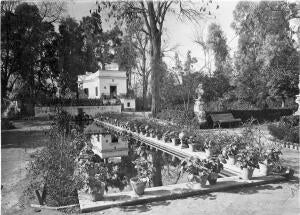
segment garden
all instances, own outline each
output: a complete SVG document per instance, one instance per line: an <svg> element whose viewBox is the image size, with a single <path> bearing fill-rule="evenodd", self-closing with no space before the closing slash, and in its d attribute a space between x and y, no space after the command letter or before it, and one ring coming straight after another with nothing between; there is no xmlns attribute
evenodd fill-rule
<svg viewBox="0 0 300 215"><path fill-rule="evenodd" d="M78 126L71 123L71 118L66 112L62 112L56 116L49 133L50 140L45 147L32 155L33 159L28 168L29 183L25 193L29 199L38 199L40 205L57 206L62 206L78 204L78 196L82 193L89 196L90 201L101 201L107 194L126 191L134 192L138 195L142 195L149 187L163 186L190 182L200 187L212 186L218 182L218 178L226 177L221 173L225 165L233 165L241 169L239 177L245 180L251 180L254 169L258 170L260 176L273 175L279 175L286 172L287 168L282 165L280 158L282 154L280 146L273 143L265 143L257 137L251 124L244 127L242 134L228 134L220 132L216 134L211 133L207 134L197 132L193 129L188 130L173 124L166 124L155 119L131 119L128 115L112 113L101 114L95 119L125 130L120 131L107 127L106 128L109 133L127 141L129 149L128 156L122 157L120 162L113 160L106 162L94 153L89 139ZM175 146L181 150L188 150L192 152L203 152L205 158L191 156L184 159L180 159L152 149L134 137L134 135L139 135L159 141L163 144Z"/></svg>

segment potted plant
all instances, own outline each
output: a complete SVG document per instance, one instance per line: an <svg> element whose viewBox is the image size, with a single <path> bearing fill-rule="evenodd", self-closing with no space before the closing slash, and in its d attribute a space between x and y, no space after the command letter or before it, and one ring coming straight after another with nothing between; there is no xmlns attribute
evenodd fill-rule
<svg viewBox="0 0 300 215"><path fill-rule="evenodd" d="M196 145L197 145L196 141L196 137L194 136L190 136L188 139L188 141L189 149L193 152L197 151L196 150Z"/></svg>
<svg viewBox="0 0 300 215"><path fill-rule="evenodd" d="M223 168L223 165L218 158L211 158L207 160L204 165L206 168L210 170L210 172L208 176L208 180L210 185L216 184L217 179L219 174Z"/></svg>
<svg viewBox="0 0 300 215"><path fill-rule="evenodd" d="M156 136L157 140L160 140L162 138L162 134L160 130L157 129L156 132Z"/></svg>
<svg viewBox="0 0 300 215"><path fill-rule="evenodd" d="M199 187L204 187L206 184L209 173L209 170L204 166L204 162L199 159L200 158L190 157L182 162L181 165L181 171L184 171L188 173L188 180L199 185L201 186Z"/></svg>
<svg viewBox="0 0 300 215"><path fill-rule="evenodd" d="M187 139L187 132L183 130L183 132L182 130L179 134L179 138L181 143L181 149L184 149L189 147L187 144L186 137Z"/></svg>
<svg viewBox="0 0 300 215"><path fill-rule="evenodd" d="M236 156L238 152L239 149L237 144L234 142L235 143L230 143L230 144L225 146L222 151L222 155L228 160L226 160L228 164L233 165L235 165L236 161Z"/></svg>
<svg viewBox="0 0 300 215"><path fill-rule="evenodd" d="M179 133L175 131L174 131L170 133L169 136L171 140L172 144L176 146L180 144Z"/></svg>
<svg viewBox="0 0 300 215"><path fill-rule="evenodd" d="M147 183L151 184L151 180L154 172L154 168L152 162L148 161L146 158L142 157L141 157L132 162L135 164L135 168L137 171L137 176L133 178L130 179L130 183L134 191L137 195L143 195Z"/></svg>
<svg viewBox="0 0 300 215"><path fill-rule="evenodd" d="M153 128L149 130L150 136L150 137L155 138L156 134L155 128L154 130Z"/></svg>
<svg viewBox="0 0 300 215"><path fill-rule="evenodd" d="M273 148L266 150L262 150L260 154L259 163L259 169L262 176L267 176L269 173L272 167L279 164L280 160L280 155L282 154L281 150L274 148Z"/></svg>
<svg viewBox="0 0 300 215"><path fill-rule="evenodd" d="M166 143L171 141L170 136L169 137L170 132L168 129L167 131L163 133L162 138L165 143L166 141Z"/></svg>
<svg viewBox="0 0 300 215"><path fill-rule="evenodd" d="M204 143L204 146L206 157L209 158L212 156L212 140L208 139L206 139Z"/></svg>
<svg viewBox="0 0 300 215"><path fill-rule="evenodd" d="M145 128L145 134L148 138L150 136L150 132L151 130L149 125L146 125Z"/></svg>
<svg viewBox="0 0 300 215"><path fill-rule="evenodd" d="M75 177L81 181L82 189L79 191L84 193L89 194L89 195L92 201L98 201L102 199L103 199L106 184L107 178L107 169L104 164L105 163L96 163L92 161L90 160L92 159L81 159L78 163L78 167L75 172Z"/></svg>
<svg viewBox="0 0 300 215"><path fill-rule="evenodd" d="M239 164L242 171L241 174L241 178L245 180L250 180L252 177L254 169L259 167L258 162L259 164L259 150L258 148L253 146L250 146L243 149L237 154L237 163Z"/></svg>

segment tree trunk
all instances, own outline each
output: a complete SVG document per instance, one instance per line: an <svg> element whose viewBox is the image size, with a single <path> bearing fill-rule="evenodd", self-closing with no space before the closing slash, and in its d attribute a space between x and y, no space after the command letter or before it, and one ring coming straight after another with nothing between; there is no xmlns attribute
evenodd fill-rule
<svg viewBox="0 0 300 215"><path fill-rule="evenodd" d="M145 111L148 105L147 104L147 95L148 85L147 81L148 83L148 79L145 75L143 78L143 110Z"/></svg>
<svg viewBox="0 0 300 215"><path fill-rule="evenodd" d="M158 186L162 186L162 176L161 172L162 166L162 155L161 151L156 151L152 152L152 158L153 166L155 169L154 174L152 178L152 182L154 187Z"/></svg>
<svg viewBox="0 0 300 215"><path fill-rule="evenodd" d="M157 31L152 37L152 41L151 66L151 84L152 100L152 104L151 108L152 116L155 117L159 111L160 109L160 97L159 93L160 89L159 83L160 83L161 63L161 37L159 33Z"/></svg>

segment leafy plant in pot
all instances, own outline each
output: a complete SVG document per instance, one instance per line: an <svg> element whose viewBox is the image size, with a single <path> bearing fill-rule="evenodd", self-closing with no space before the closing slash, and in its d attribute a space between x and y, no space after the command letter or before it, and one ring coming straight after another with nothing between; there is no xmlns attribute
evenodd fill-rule
<svg viewBox="0 0 300 215"><path fill-rule="evenodd" d="M179 138L181 143L181 149L189 148L189 147L187 143L187 132L183 130L183 132L182 130L179 134Z"/></svg>
<svg viewBox="0 0 300 215"><path fill-rule="evenodd" d="M160 130L158 128L156 131L156 136L157 140L161 140L162 138L162 134Z"/></svg>
<svg viewBox="0 0 300 215"><path fill-rule="evenodd" d="M230 144L225 146L222 151L222 155L227 159L227 163L231 165L234 165L236 162L236 156L238 153L239 149L238 144L235 143L237 142L232 142L234 143L230 143Z"/></svg>
<svg viewBox="0 0 300 215"><path fill-rule="evenodd" d="M192 152L196 151L196 146L197 145L196 141L197 143L196 136L191 136L188 138L188 142L189 148Z"/></svg>
<svg viewBox="0 0 300 215"><path fill-rule="evenodd" d="M280 164L280 155L282 155L282 153L280 149L274 148L270 148L272 149L263 150L261 151L259 161L259 167L261 175L265 176L269 174L271 170L271 168L275 166Z"/></svg>
<svg viewBox="0 0 300 215"><path fill-rule="evenodd" d="M163 133L162 138L165 143L166 141L166 143L171 141L170 134L171 133L168 129L167 131Z"/></svg>
<svg viewBox="0 0 300 215"><path fill-rule="evenodd" d="M208 140L205 140L204 145L205 153L207 158L210 158L212 155L212 141L210 139L206 139Z"/></svg>
<svg viewBox="0 0 300 215"><path fill-rule="evenodd" d="M204 166L204 162L199 159L200 158L191 157L181 162L181 171L187 172L188 174L188 180L195 183L201 187L204 187L206 184L210 171Z"/></svg>
<svg viewBox="0 0 300 215"><path fill-rule="evenodd" d="M104 163L96 163L92 161L89 159L80 159L77 166L78 166L74 173L76 179L78 179L81 181L82 189L79 191L90 195L91 200L94 201L98 201L102 199L103 199L106 184L107 178L107 168L106 168Z"/></svg>
<svg viewBox="0 0 300 215"><path fill-rule="evenodd" d="M169 135L170 138L173 145L179 145L180 144L179 133L176 131L172 131Z"/></svg>
<svg viewBox="0 0 300 215"><path fill-rule="evenodd" d="M216 184L218 176L218 175L223 169L223 165L218 158L211 158L207 160L206 160L204 164L204 165L210 172L208 176L208 180L210 185Z"/></svg>
<svg viewBox="0 0 300 215"><path fill-rule="evenodd" d="M258 166L260 154L258 148L253 146L249 146L244 149L240 150L240 151L237 155L237 163L239 164L242 171L241 174L241 178L245 180L249 180L252 179L253 172L255 168L259 168L259 164Z"/></svg>
<svg viewBox="0 0 300 215"><path fill-rule="evenodd" d="M153 163L145 158L144 157L140 157L134 161L133 162L137 171L137 176L133 178L130 179L130 183L134 191L137 195L143 195L147 183L151 184L151 180L154 173L155 168L153 167Z"/></svg>

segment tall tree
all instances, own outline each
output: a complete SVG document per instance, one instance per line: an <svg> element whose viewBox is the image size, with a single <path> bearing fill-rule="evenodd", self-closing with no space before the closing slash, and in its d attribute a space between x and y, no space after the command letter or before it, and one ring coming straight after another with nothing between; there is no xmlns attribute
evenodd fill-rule
<svg viewBox="0 0 300 215"><path fill-rule="evenodd" d="M81 22L81 27L83 30L85 42L85 48L87 52L88 56L91 50L92 50L94 57L92 58L93 62L100 62L101 66L101 69L105 70L105 65L112 63L115 57L115 52L117 47L121 46L121 41L122 31L116 26L112 29L108 31L104 32L102 28L102 19L99 13L92 12L90 16L84 17Z"/></svg>
<svg viewBox="0 0 300 215"><path fill-rule="evenodd" d="M47 13L42 14L39 7L46 2L41 2L37 5L32 3L21 3L21 1L6 1L1 4L1 52L1 59L3 63L1 69L2 97L6 97L13 92L13 88L23 88L22 92L23 98L34 98L42 93L54 93L54 80L57 75L57 34L54 30L53 24L56 20L50 20L45 17L50 17L55 13L57 19L61 16L62 10L56 10L52 3L47 5ZM63 9L63 4L57 2L56 5ZM18 87L14 87L15 83L18 83Z"/></svg>
<svg viewBox="0 0 300 215"><path fill-rule="evenodd" d="M109 8L110 10L109 17L115 17L119 20L124 20L126 21L134 19L136 17L141 17L145 24L143 31L147 33L150 38L151 50L151 83L152 101L152 105L151 110L154 117L157 114L160 108L160 98L159 89L160 77L162 69L162 53L161 49L162 41L161 39L163 31L163 27L166 16L169 12L176 11L176 9L170 6L177 4L177 12L182 15L189 19L193 20L201 18L206 14L210 14L208 5L213 1L210 1L202 5L200 9L193 2L189 2L161 1L142 1L138 2L124 1L119 2L97 2L98 6L97 10L100 12L103 8Z"/></svg>
<svg viewBox="0 0 300 215"><path fill-rule="evenodd" d="M68 17L60 21L59 30L60 35L59 44L59 68L60 72L59 79L59 85L61 92L59 92L63 95L70 90L72 92L77 92L77 76L84 73L85 69L83 65L83 61L82 57L83 55L82 51L83 47L83 38L78 24L75 19Z"/></svg>
<svg viewBox="0 0 300 215"><path fill-rule="evenodd" d="M225 36L220 26L214 23L213 23L209 26L208 33L207 39L208 37L207 43L211 49L212 49L214 54L215 64L216 68L220 67L221 64L225 62L227 58L229 53L227 44Z"/></svg>
<svg viewBox="0 0 300 215"><path fill-rule="evenodd" d="M236 32L239 36L239 43L238 50L236 54L235 63L238 73L237 86L238 98L245 100L262 107L267 106L266 102L268 98L274 98L274 93L270 93L270 87L276 82L277 72L291 73L286 77L296 77L299 69L299 54L297 53L293 39L293 32L290 27L290 19L297 16L294 9L294 3L282 2L263 2L257 3L241 2L238 3L234 12L234 21L233 26ZM276 97L282 98L283 105L287 94L277 90L275 92L279 93ZM275 85L272 86L274 90Z"/></svg>

